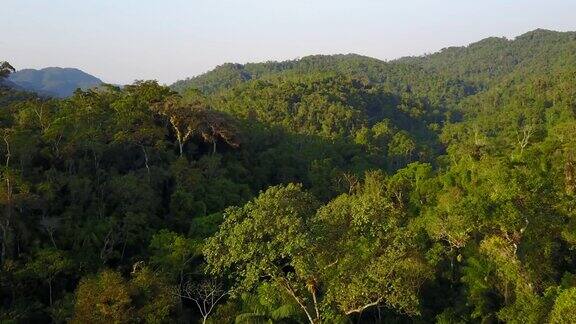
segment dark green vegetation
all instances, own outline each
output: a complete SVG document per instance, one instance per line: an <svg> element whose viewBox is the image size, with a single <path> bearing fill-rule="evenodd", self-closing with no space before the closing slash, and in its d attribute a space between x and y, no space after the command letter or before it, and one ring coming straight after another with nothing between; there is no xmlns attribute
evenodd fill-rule
<svg viewBox="0 0 576 324"><path fill-rule="evenodd" d="M289 62L222 66L204 75L175 84L171 89L146 80L120 89L110 86L75 94L66 100L42 99L3 87L1 101L1 236L0 319L17 322L122 323L126 322L299 323L403 322L432 323L571 323L576 314L576 34L536 30L512 40L491 38L464 48L450 48L429 56L403 59L387 63L359 56L317 56Z"/></svg>
<svg viewBox="0 0 576 324"><path fill-rule="evenodd" d="M51 67L38 70L30 69L26 69L15 72L10 75L9 80L21 88L25 90L37 93L44 96L49 96L63 98L71 96L78 87L85 90L101 85L102 81L95 77L77 69L69 68L63 68Z"/></svg>

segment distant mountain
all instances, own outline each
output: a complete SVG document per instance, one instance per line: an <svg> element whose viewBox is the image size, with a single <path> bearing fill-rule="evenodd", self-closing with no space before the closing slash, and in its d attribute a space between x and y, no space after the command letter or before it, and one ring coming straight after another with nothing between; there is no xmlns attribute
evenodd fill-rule
<svg viewBox="0 0 576 324"><path fill-rule="evenodd" d="M9 81L26 90L35 92L44 95L53 96L62 98L71 96L75 90L79 88L84 89L89 89L101 85L103 82L99 79L78 69L72 68L49 67L40 70L30 69L24 69L16 72L10 75Z"/></svg>
<svg viewBox="0 0 576 324"><path fill-rule="evenodd" d="M0 78L0 87L3 88L13 89L17 90L21 90L22 88L15 83L7 79Z"/></svg>

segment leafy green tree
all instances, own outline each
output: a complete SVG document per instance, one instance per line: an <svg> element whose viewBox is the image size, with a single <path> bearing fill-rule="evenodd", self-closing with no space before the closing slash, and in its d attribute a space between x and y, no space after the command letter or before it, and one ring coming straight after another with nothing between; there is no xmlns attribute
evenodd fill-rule
<svg viewBox="0 0 576 324"><path fill-rule="evenodd" d="M166 131L165 129L156 123L155 116L150 112L154 103L163 100L171 93L165 88L160 86L155 82L147 81L149 82L137 82L132 85L128 85L125 92L121 98L115 101L112 105L115 112L114 125L113 129L115 133L113 136L114 140L122 144L134 145L142 152L146 169L150 174L150 149L161 147Z"/></svg>
<svg viewBox="0 0 576 324"><path fill-rule="evenodd" d="M177 299L173 292L175 288L168 284L166 279L159 274L152 271L149 267L143 266L137 263L133 268L132 277L129 283L131 289L132 299L132 304L135 308L135 318L146 323L159 323L169 321L175 310L178 303Z"/></svg>
<svg viewBox="0 0 576 324"><path fill-rule="evenodd" d="M363 184L352 194L343 194L319 209L315 227L320 229L317 235L319 242L312 254L317 262L316 266L322 274L319 282L325 290L324 297L329 304L335 304L340 312L346 315L360 313L369 308L382 304L407 313L418 314L419 292L423 284L432 277L431 267L426 261L423 251L417 250L416 235L409 228L410 217L402 201L396 200L398 196L397 191L393 191L392 181L385 178L382 173L375 172L367 174Z"/></svg>
<svg viewBox="0 0 576 324"><path fill-rule="evenodd" d="M53 285L55 280L60 276L72 269L73 263L62 251L54 249L41 249L34 254L32 259L25 265L24 270L28 276L39 279L48 285L49 305L53 306Z"/></svg>
<svg viewBox="0 0 576 324"><path fill-rule="evenodd" d="M157 267L175 282L181 285L185 283L185 277L190 268L192 260L198 256L200 247L197 242L182 235L166 230L161 230L152 237L150 244L151 255L150 260L151 264Z"/></svg>
<svg viewBox="0 0 576 324"><path fill-rule="evenodd" d="M576 288L570 288L561 292L556 299L550 316L550 323L569 323L573 320L576 315Z"/></svg>
<svg viewBox="0 0 576 324"><path fill-rule="evenodd" d="M140 263L136 263L133 268L131 280L127 281L117 272L109 270L104 270L94 277L83 279L80 283L76 295L73 323L130 323L134 322L151 323L157 323L166 321L174 310L177 302L173 292L173 287L167 284L164 279Z"/></svg>
<svg viewBox="0 0 576 324"><path fill-rule="evenodd" d="M131 304L130 290L126 282L119 273L109 270L105 270L96 276L91 278L86 278L81 281L78 287L74 312L74 317L71 322L74 323L128 323L134 316L134 310Z"/></svg>
<svg viewBox="0 0 576 324"><path fill-rule="evenodd" d="M319 321L321 317L316 297L317 289L313 275L310 271L308 264L309 254L313 239L310 232L311 220L317 204L312 196L304 191L300 185L291 184L269 188L257 198L241 208L229 208L224 215L224 222L216 235L208 240L203 250L211 273L229 272L237 281L238 289L254 290L262 278L266 278L279 288L285 290L299 305L311 323Z"/></svg>
<svg viewBox="0 0 576 324"><path fill-rule="evenodd" d="M382 303L409 312L417 312L418 291L422 284L431 277L430 269L422 255L412 248L409 231L398 227L402 220L403 211L396 210L386 191L386 185L381 175L374 174L368 177L362 193L354 196L343 195L319 210L317 217L310 208L314 203L310 196L295 185L274 187L264 192L255 200L240 208L229 209L225 215L225 221L217 235L209 239L204 251L211 271L231 271L240 278L240 287L251 290L262 277L269 278L271 283L285 290L300 306L312 323L338 315L330 312L331 305L337 306L336 310L344 314L353 314ZM265 251L260 246L267 246ZM252 233L260 233L256 237Z"/></svg>

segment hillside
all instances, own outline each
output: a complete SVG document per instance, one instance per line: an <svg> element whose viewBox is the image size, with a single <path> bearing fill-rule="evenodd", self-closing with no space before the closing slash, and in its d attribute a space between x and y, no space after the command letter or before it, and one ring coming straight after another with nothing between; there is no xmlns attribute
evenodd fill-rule
<svg viewBox="0 0 576 324"><path fill-rule="evenodd" d="M9 80L25 90L31 91L43 95L53 96L63 98L71 96L75 90L79 88L84 90L101 85L103 81L80 70L72 68L66 68L50 67L39 70L31 69L23 69L11 74Z"/></svg>
<svg viewBox="0 0 576 324"><path fill-rule="evenodd" d="M495 81L517 70L523 70L534 73L533 68L540 72L547 72L556 66L574 64L574 52L576 48L576 32L560 32L538 29L519 36L512 40L492 37L461 47L450 47L433 54L416 57L408 57L386 62L373 58L353 54L343 55L316 55L290 61L241 64L228 63L217 67L213 70L201 75L176 82L170 87L175 90L181 92L188 88L196 88L207 93L214 93L247 81L279 75L299 75L318 72L331 72L365 80L372 84L382 85L394 91L402 90L402 87L411 87L414 91L428 96L435 95L443 88L457 89L457 93L442 94L458 101L463 96L485 89L488 83Z"/></svg>

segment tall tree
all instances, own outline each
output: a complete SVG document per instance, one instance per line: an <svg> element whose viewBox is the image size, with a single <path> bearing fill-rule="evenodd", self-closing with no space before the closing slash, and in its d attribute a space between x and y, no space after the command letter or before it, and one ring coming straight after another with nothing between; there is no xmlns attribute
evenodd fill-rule
<svg viewBox="0 0 576 324"><path fill-rule="evenodd" d="M15 70L13 66L9 63L5 61L0 61L0 79L5 78L7 78L11 73L15 72Z"/></svg>

